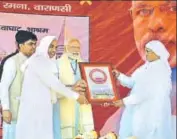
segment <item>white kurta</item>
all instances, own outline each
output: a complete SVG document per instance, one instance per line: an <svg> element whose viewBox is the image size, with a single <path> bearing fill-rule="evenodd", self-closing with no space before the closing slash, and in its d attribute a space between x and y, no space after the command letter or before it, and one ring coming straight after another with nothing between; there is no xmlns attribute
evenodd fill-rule
<svg viewBox="0 0 177 139"><path fill-rule="evenodd" d="M123 111L123 114L122 114L120 122L119 137L121 139L128 138L126 137L132 136L132 122L134 106L132 105L127 105ZM130 94L132 94L136 93L137 90L136 89L132 89L134 87L139 80L141 80L143 77L145 69L146 68L145 65L144 65L139 68L129 77L123 74L120 75L118 79L123 86L126 87L127 87L133 90L131 90Z"/></svg>
<svg viewBox="0 0 177 139"><path fill-rule="evenodd" d="M10 110L10 91L9 91L12 84L16 76L17 72L20 69L17 69L16 64L17 64L14 58L13 57L9 57L5 63L4 63L2 76L1 81L0 92L0 96L2 108L4 110ZM3 139L13 139L15 138L16 122L17 121L11 121L11 124L7 124L6 122L3 122ZM21 52L15 55L19 55L20 59L20 60L22 63L27 59L26 55L25 57ZM17 96L16 100L20 99ZM20 63L19 60L18 62ZM20 85L20 80L19 83ZM13 116L13 113L12 114Z"/></svg>
<svg viewBox="0 0 177 139"><path fill-rule="evenodd" d="M162 69L164 69L162 62L162 61L159 60L154 62L149 63L149 65L146 65L139 75L143 75L134 83L130 96L127 97L123 99L124 102L126 107L130 107L130 105L133 109L132 118L132 135L137 137L139 139L172 139L172 134L171 113L170 91L167 85L167 81L163 80L165 75L164 74Z"/></svg>
<svg viewBox="0 0 177 139"><path fill-rule="evenodd" d="M16 75L17 69L15 61L12 56L11 58L10 56L10 59L9 57L5 63L4 63L2 76L1 81L1 92L0 90L1 103L3 110L9 110L10 108L9 92L9 89ZM27 57L22 54L21 52L18 54L16 54L20 56L20 60L24 61L27 60Z"/></svg>
<svg viewBox="0 0 177 139"><path fill-rule="evenodd" d="M60 101L61 119L62 139L66 139L73 138L79 133L88 132L94 129L93 118L91 105L80 105L72 100L68 99L64 99ZM82 60L77 61L73 59L70 58L69 59L67 54L63 54L62 56L58 61L59 77L63 84L70 85L74 84L77 81L81 79L81 77L78 62L82 62ZM76 74L72 73L75 72Z"/></svg>
<svg viewBox="0 0 177 139"><path fill-rule="evenodd" d="M65 87L57 78L51 71L51 61L48 59L44 57L41 56L34 59L28 67L25 73L24 78L24 82L22 90L21 102L19 110L19 118L17 124L16 135L16 139L53 139L53 128L52 111L53 107L52 107L50 91L53 90L62 96L68 97L76 100L78 98L78 94Z"/></svg>
<svg viewBox="0 0 177 139"><path fill-rule="evenodd" d="M0 93L1 99L1 103L3 110L8 110L10 109L10 105L9 102L10 104L9 95L9 90L10 86L14 79L16 74L16 67L14 59L10 58L5 62L3 69L4 69L3 71L1 83L1 89Z"/></svg>

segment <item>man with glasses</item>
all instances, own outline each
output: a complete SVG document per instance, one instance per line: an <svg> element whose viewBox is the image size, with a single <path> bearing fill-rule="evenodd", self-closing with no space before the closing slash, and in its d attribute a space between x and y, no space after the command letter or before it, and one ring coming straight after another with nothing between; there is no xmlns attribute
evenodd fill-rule
<svg viewBox="0 0 177 139"><path fill-rule="evenodd" d="M15 139L15 130L16 124L18 117L18 111L22 85L23 79L23 75L20 69L21 65L35 52L36 47L37 39L36 35L31 32L22 30L21 30L17 32L15 36L18 49L17 51L9 56L2 62L3 64L2 74L1 81L1 102L3 111L2 112L4 124L3 122L3 139Z"/></svg>

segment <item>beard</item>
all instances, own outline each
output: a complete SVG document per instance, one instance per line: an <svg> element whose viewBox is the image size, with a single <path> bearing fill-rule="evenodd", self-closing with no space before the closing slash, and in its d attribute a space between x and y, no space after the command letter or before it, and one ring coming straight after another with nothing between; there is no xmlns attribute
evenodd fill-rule
<svg viewBox="0 0 177 139"><path fill-rule="evenodd" d="M72 53L68 52L65 54L69 57L67 58L71 58L71 59L80 61L81 60L81 56L79 52L76 52Z"/></svg>

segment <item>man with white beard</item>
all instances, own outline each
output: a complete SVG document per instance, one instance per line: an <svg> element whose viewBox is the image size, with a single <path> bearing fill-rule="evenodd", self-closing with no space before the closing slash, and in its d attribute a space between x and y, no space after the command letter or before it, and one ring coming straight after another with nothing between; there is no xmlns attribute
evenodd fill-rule
<svg viewBox="0 0 177 139"><path fill-rule="evenodd" d="M85 105L81 106L76 102L70 99L64 99L60 100L61 121L61 125L62 139L69 138L73 138L80 133L86 132L90 131L94 129L92 111L91 105ZM81 50L81 44L79 40L75 38L71 38L65 46L65 51L58 61L57 63L59 72L59 78L62 83L69 87L76 83L77 81L81 79L80 71L78 62L83 62L80 52Z"/></svg>

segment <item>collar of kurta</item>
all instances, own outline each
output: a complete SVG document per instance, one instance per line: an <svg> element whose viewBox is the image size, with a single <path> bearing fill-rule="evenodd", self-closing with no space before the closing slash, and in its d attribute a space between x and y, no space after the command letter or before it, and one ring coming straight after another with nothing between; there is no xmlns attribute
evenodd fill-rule
<svg viewBox="0 0 177 139"><path fill-rule="evenodd" d="M26 57L22 52L19 52L19 56L24 59L28 59L27 55Z"/></svg>
<svg viewBox="0 0 177 139"><path fill-rule="evenodd" d="M75 62L78 61L69 57L68 58L71 62Z"/></svg>
<svg viewBox="0 0 177 139"><path fill-rule="evenodd" d="M23 52L19 52L18 56L20 64L22 64L29 58L22 53Z"/></svg>

